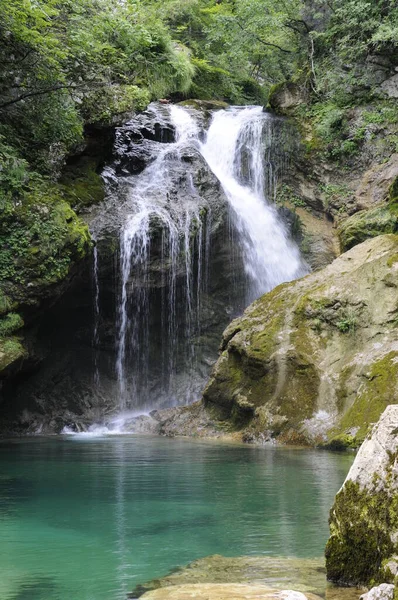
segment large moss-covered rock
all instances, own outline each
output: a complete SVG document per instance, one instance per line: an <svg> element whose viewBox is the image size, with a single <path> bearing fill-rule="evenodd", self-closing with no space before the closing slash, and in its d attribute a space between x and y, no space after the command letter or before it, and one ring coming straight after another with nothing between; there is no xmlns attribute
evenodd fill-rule
<svg viewBox="0 0 398 600"><path fill-rule="evenodd" d="M362 584L369 585L382 582L392 583L397 573L398 531L398 405L392 405L387 407L371 435L367 437L357 456L342 488L337 495L330 517L330 536L326 550L327 575L330 580L347 584ZM396 380L390 379L390 387L396 386Z"/></svg>
<svg viewBox="0 0 398 600"><path fill-rule="evenodd" d="M14 310L17 305L36 305L45 297L51 296L54 292L53 286L65 280L74 264L83 258L91 247L91 238L87 227L77 216L70 206L59 194L56 189L39 188L23 198L10 214L3 217L0 222L0 291L10 309Z"/></svg>
<svg viewBox="0 0 398 600"><path fill-rule="evenodd" d="M241 317L231 323L224 333L220 355L204 393L204 405L222 420L230 420L247 441L275 438L282 442L327 443L337 446L358 445L363 441L370 424L376 422L387 405L398 402L398 305L397 298L398 276L398 236L388 235L364 242L343 255L326 268L297 281L281 285L252 304Z"/></svg>

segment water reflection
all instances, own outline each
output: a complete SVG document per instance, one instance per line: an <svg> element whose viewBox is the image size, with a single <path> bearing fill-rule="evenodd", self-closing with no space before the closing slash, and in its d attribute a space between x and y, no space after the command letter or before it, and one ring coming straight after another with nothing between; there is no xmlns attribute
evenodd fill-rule
<svg viewBox="0 0 398 600"><path fill-rule="evenodd" d="M0 597L5 600L20 600L28 587L23 582L38 582L29 600L51 583L54 589L43 594L47 600L97 600L122 599L137 584L164 574L173 568L209 554L321 557L328 532L327 524L329 509L352 461L352 457L311 450L294 450L279 448L258 448L137 436L116 438L22 440L10 447L0 443L0 540L0 562L2 573L0 580Z"/></svg>

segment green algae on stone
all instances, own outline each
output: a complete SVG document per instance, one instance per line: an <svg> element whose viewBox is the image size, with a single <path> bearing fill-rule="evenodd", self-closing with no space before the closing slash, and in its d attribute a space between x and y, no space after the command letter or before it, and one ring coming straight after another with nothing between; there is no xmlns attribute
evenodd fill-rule
<svg viewBox="0 0 398 600"><path fill-rule="evenodd" d="M332 582L356 585L360 584L371 585L385 582L386 574L381 572L383 560L393 554L396 549L394 544L391 540L390 532L398 529L398 495L390 494L386 491L371 493L367 490L362 490L357 482L347 481L343 488L336 497L330 521L331 536L326 547L326 560L328 577Z"/></svg>
<svg viewBox="0 0 398 600"><path fill-rule="evenodd" d="M389 191L390 202L391 201L393 203L398 200L398 178L397 176L390 186Z"/></svg>
<svg viewBox="0 0 398 600"><path fill-rule="evenodd" d="M59 196L56 190L47 189L39 190L25 197L12 216L0 222L0 284L7 282L6 293L12 300L23 301L24 295L29 294L28 283L30 288L56 283L66 277L73 263L82 259L91 247L91 238L87 227L77 216L68 203Z"/></svg>
<svg viewBox="0 0 398 600"><path fill-rule="evenodd" d="M371 365L369 372L365 375L364 380L359 389L353 405L347 410L341 420L339 427L340 430L347 430L354 422L357 430L354 437L357 447L361 444L369 430L369 426L377 421L384 410L389 404L398 403L398 391L397 387L398 379L398 351L389 353L382 358ZM349 445L354 445L353 438Z"/></svg>
<svg viewBox="0 0 398 600"><path fill-rule="evenodd" d="M13 205L13 209L0 217L0 338L6 338L1 348L0 372L27 354L19 339L8 337L23 328L25 313L29 312L29 318L32 318L32 309L37 309L44 299L57 296L67 282L76 265L87 255L91 248L91 239L87 225L80 219L61 195L56 185L41 181L27 192Z"/></svg>

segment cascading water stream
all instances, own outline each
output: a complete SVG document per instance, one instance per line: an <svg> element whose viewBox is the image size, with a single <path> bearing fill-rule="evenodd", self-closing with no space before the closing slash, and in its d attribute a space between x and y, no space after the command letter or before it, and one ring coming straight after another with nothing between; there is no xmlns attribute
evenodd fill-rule
<svg viewBox="0 0 398 600"><path fill-rule="evenodd" d="M162 328L168 323L167 357L163 352L162 371L167 373L163 383L170 387L175 367L179 334L177 326L176 311L185 310L185 331L183 336L188 346L188 354L194 359L194 350L189 342L192 334L193 313L195 309L193 294L194 285L193 278L192 229L194 225L201 231L202 226L197 206L186 206L183 211L175 209L170 203L170 197L172 161L179 158L182 150L199 137L199 127L189 113L181 108L172 106L170 110L170 117L175 129L175 142L164 145L155 161L131 181L130 196L133 200L134 212L129 218L121 233L120 248L121 293L118 318L119 322L118 347L116 369L119 387L119 407L121 411L129 409L130 402L143 394L143 389L148 389L148 368L150 343L148 325L149 283L148 278L151 238L155 226L160 225L162 232L162 246L161 266L168 266L167 298L162 298ZM180 269L179 260L182 249L184 254L185 278L185 296L182 306L177 306L176 284ZM133 308L130 304L129 298L133 290L135 296ZM196 270L199 274L202 268L198 266ZM132 273L134 278L138 285L133 283Z"/></svg>
<svg viewBox="0 0 398 600"><path fill-rule="evenodd" d="M235 222L244 251L245 269L250 281L247 297L248 303L283 282L291 280L305 274L306 270L297 247L289 238L276 210L264 195L275 183L275 174L266 169L265 160L264 138L269 132L267 128L270 117L263 112L261 107L241 108L236 108L217 112L214 116L205 141L201 146L201 151L209 166L221 183L234 213ZM247 180L246 186L242 182L243 178ZM244 166L247 172L243 173Z"/></svg>
<svg viewBox="0 0 398 600"><path fill-rule="evenodd" d="M202 116L197 112L177 106L161 107L155 104L150 107L148 114L152 122L164 124L166 133L150 132L145 120L145 135L149 135L151 158L140 174L123 174L117 198L123 202L123 224L120 231L120 243L115 370L117 378L119 412L148 410L154 407L189 403L198 398L216 352L218 337L211 344L211 355L201 348L203 334L207 340L215 327L225 324L255 298L279 284L305 274L307 269L296 246L291 240L272 202L278 173L286 160L283 148L274 156L274 143L280 133L280 123L263 112L261 107L233 108L216 112L205 134ZM94 258L95 288L95 345L99 336L98 327L99 319L98 252ZM123 156L123 143L118 149L118 156ZM220 295L213 300L213 289ZM94 378L99 382L98 367ZM132 157L136 147L133 142ZM112 183L118 178L113 174Z"/></svg>
<svg viewBox="0 0 398 600"><path fill-rule="evenodd" d="M99 265L98 261L99 259L97 246L95 243L93 254L93 271L94 305L94 320L93 335L94 357L94 385L98 387L100 380L100 376L98 360L99 332L100 308L100 296L99 273Z"/></svg>

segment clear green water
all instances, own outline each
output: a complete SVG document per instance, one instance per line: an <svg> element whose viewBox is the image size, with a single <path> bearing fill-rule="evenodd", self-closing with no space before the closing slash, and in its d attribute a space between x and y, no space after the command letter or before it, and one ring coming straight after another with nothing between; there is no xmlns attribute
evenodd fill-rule
<svg viewBox="0 0 398 600"><path fill-rule="evenodd" d="M262 554L303 557L321 557L327 536L328 511L352 461L352 456L315 451L268 447L260 448L184 440L137 436L133 437L28 439L0 443L0 600L120 600L137 584L165 574L172 568L197 558L216 553L227 555Z"/></svg>

